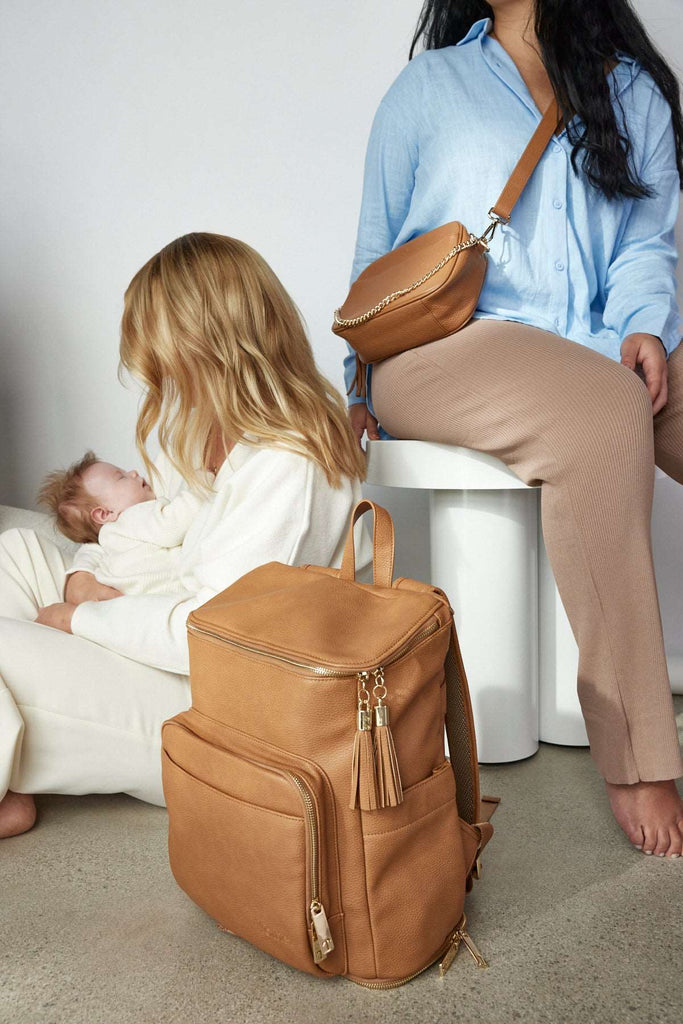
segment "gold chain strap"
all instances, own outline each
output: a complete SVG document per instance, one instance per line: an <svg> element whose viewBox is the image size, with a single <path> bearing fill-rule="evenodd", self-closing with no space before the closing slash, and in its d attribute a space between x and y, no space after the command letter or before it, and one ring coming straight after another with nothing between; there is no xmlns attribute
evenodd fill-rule
<svg viewBox="0 0 683 1024"><path fill-rule="evenodd" d="M470 232L468 240L453 247L441 260L436 266L417 281L408 287L394 292L386 296L370 310L355 318L344 319L339 316L341 306L334 313L334 321L338 326L349 327L364 323L383 309L392 301L412 291L424 283L447 264L457 253L482 241L488 250L483 234L480 238Z"/></svg>

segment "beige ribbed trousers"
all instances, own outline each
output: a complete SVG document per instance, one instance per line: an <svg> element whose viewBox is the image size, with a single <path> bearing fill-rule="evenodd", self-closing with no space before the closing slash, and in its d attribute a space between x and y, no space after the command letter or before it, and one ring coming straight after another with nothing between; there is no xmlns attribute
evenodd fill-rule
<svg viewBox="0 0 683 1024"><path fill-rule="evenodd" d="M683 761L677 735L652 557L651 524L655 464L683 484L683 343L668 358L668 402L654 417L647 386L636 372L595 350L545 330L513 321L479 317L449 337L400 353L372 367L372 401L381 425L396 438L429 440L471 448L498 456L524 483L541 486L541 523L547 554L579 650L578 694L595 764L605 780L619 784L668 779L683 776Z"/></svg>

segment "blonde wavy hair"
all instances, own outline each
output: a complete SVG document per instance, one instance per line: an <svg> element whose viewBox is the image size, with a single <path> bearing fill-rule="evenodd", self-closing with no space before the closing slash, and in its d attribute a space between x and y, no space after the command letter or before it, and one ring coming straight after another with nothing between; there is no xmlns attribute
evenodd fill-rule
<svg viewBox="0 0 683 1024"><path fill-rule="evenodd" d="M150 480L154 469L145 444L157 423L160 446L193 491L204 495L211 486L196 468L203 464L209 447L219 436L225 449L235 440L256 447L279 447L308 456L319 464L331 486L340 487L343 476L366 478L365 457L353 434L343 398L317 368L300 312L271 267L251 246L235 238L204 232L184 235L165 246L135 274L125 293L121 327L119 381L124 368L146 388L136 426L136 443Z"/></svg>

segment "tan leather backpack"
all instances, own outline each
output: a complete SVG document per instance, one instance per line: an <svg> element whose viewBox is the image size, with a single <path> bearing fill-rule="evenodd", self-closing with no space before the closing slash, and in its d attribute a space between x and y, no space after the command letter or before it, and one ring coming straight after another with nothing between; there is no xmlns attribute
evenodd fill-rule
<svg viewBox="0 0 683 1024"><path fill-rule="evenodd" d="M162 725L162 773L169 818L170 867L180 887L223 927L292 966L320 977L341 976L375 989L403 984L439 959L445 972L462 940L480 966L487 966L465 929L464 899L480 869L479 854L493 833L489 819L499 798L480 798L477 755L469 693L451 609L445 594L433 586L405 578L393 580L394 538L390 513L372 501L362 500L355 506L340 569L272 562L254 569L190 614L188 622L192 707ZM360 513L374 511L374 583L356 582L353 527ZM445 756L444 721L447 729L450 761Z"/></svg>

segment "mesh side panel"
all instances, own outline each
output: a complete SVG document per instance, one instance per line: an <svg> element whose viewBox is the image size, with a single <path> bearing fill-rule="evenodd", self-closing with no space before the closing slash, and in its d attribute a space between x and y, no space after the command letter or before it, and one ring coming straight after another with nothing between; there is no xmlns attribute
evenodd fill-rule
<svg viewBox="0 0 683 1024"><path fill-rule="evenodd" d="M447 716L446 727L451 763L453 767L456 783L456 796L459 816L468 823L475 823L476 815L473 770L473 754L471 745L468 721L468 714L463 696L463 688L452 640L445 660L445 669L447 692Z"/></svg>

